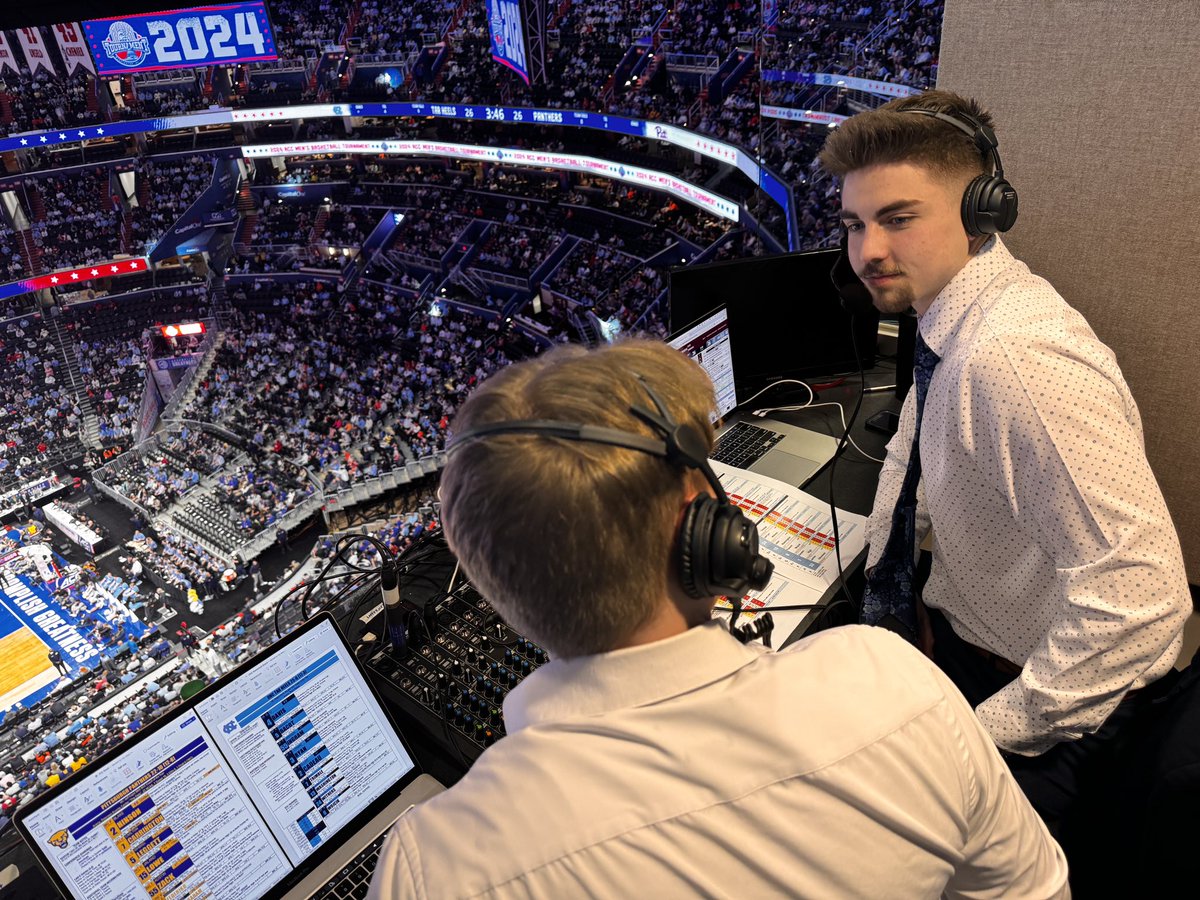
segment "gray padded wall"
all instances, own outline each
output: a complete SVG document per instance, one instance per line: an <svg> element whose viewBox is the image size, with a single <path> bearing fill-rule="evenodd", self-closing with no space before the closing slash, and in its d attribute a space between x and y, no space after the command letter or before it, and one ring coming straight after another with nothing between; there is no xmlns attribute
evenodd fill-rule
<svg viewBox="0 0 1200 900"><path fill-rule="evenodd" d="M1109 0L947 0L937 86L978 98L994 115L1005 171L1020 195L1020 221L1006 238L1007 245L1037 273L1047 277L1115 352L1142 413L1148 455L1180 534L1190 582L1200 585L1200 392L1195 384L1200 368L1200 20L1198 0Z"/></svg>

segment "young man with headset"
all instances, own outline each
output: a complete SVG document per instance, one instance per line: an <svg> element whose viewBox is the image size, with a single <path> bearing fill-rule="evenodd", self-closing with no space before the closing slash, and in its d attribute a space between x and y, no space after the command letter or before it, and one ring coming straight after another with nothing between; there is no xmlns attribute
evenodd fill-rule
<svg viewBox="0 0 1200 900"><path fill-rule="evenodd" d="M852 117L829 135L819 160L840 180L850 273L846 293L865 284L869 302L886 314L915 309L920 321L914 381L888 452L868 529L869 551L862 619L900 632L931 655L969 699L1030 799L1056 834L1076 799L1094 789L1113 737L1131 720L1180 653L1182 629L1191 609L1180 544L1144 451L1139 413L1113 354L1053 288L1013 257L999 237L1017 218L1017 195L1004 176L990 117L977 103L948 92L930 90ZM914 555L932 528L932 566L922 592L915 591Z"/></svg>
<svg viewBox="0 0 1200 900"><path fill-rule="evenodd" d="M688 896L1064 896L1067 872L1061 851L1025 799L965 700L936 667L902 640L879 629L853 626L826 631L776 653L740 642L712 612L716 596L765 585L772 566L758 551L756 526L729 502L706 460L713 441L714 389L700 366L660 342L629 340L593 351L567 346L497 372L468 399L456 417L440 491L445 534L466 572L508 623L548 649L553 659L524 680L503 702L508 735L486 751L457 785L401 817L383 848L370 896Z"/></svg>

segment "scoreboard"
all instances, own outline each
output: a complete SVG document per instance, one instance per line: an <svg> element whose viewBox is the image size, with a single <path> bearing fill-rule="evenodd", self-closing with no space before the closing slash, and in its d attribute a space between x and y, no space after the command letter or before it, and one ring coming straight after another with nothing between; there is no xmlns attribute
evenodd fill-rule
<svg viewBox="0 0 1200 900"><path fill-rule="evenodd" d="M98 75L120 75L132 73L271 60L278 58L264 2L243 2L167 12L138 14L83 22L84 35L91 51Z"/></svg>

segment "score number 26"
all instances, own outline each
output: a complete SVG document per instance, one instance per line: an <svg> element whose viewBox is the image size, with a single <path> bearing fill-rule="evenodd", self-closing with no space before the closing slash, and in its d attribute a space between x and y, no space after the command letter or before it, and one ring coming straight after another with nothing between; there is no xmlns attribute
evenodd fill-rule
<svg viewBox="0 0 1200 900"><path fill-rule="evenodd" d="M203 17L203 27L200 17L181 18L175 23L159 20L150 21L145 25L153 40L154 53L160 63L167 63L215 58L229 58L241 55L237 48L227 42L234 36L238 46L253 46L256 56L265 54L265 40L254 14L249 12L238 12L233 15L234 29L232 32L229 20L224 15L208 15ZM173 49L178 39L180 50Z"/></svg>

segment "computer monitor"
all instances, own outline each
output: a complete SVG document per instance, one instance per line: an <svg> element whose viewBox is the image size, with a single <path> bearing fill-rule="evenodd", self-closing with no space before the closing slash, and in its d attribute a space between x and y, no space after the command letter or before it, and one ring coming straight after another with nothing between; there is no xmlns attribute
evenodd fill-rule
<svg viewBox="0 0 1200 900"><path fill-rule="evenodd" d="M685 354L703 367L713 383L716 400L715 422L724 417L737 405L735 375L732 360L732 350L726 309L721 307L676 335L669 341L669 345Z"/></svg>
<svg viewBox="0 0 1200 900"><path fill-rule="evenodd" d="M340 839L387 805L391 795L421 773L330 616L322 614L33 802L17 816L21 832L65 896L96 898L179 895L248 898L281 893L333 852Z"/></svg>
<svg viewBox="0 0 1200 900"><path fill-rule="evenodd" d="M853 319L843 306L829 275L839 251L832 249L742 259L672 269L669 274L671 334L676 334L724 305L728 311L739 397L743 399L775 379L842 374L874 365L878 314L859 315ZM855 341L860 355L855 358Z"/></svg>

